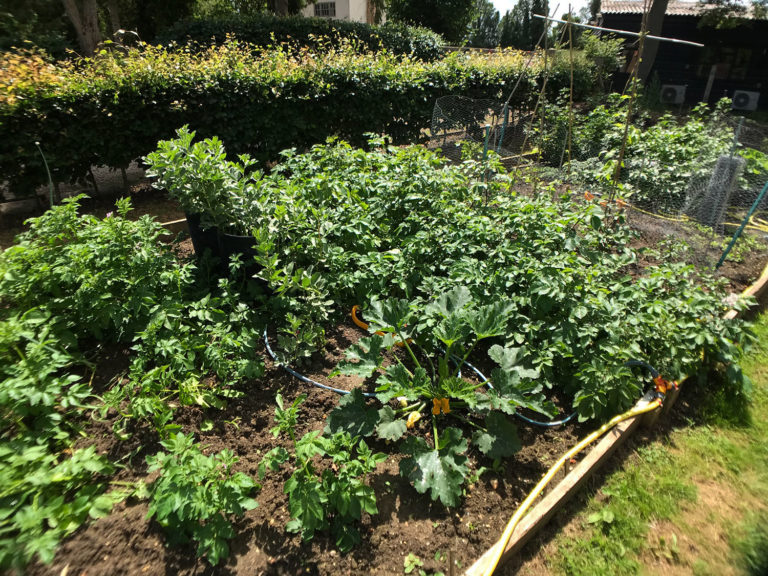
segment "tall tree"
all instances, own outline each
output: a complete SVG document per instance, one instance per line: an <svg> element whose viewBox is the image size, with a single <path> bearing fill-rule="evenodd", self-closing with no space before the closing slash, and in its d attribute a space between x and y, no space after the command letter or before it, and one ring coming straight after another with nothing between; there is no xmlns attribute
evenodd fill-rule
<svg viewBox="0 0 768 576"><path fill-rule="evenodd" d="M594 20L597 14L601 12L601 0L590 0L589 5L589 12L590 18Z"/></svg>
<svg viewBox="0 0 768 576"><path fill-rule="evenodd" d="M505 46L510 46L525 50L531 50L535 48L546 26L546 20L532 17L533 14L548 15L548 0L519 0L512 10L507 12L501 20L500 31L500 45Z"/></svg>
<svg viewBox="0 0 768 576"><path fill-rule="evenodd" d="M62 4L57 0L0 0L0 52L15 47L19 48L31 44L39 47L56 56L64 56L67 49L75 48L77 40L74 32L66 15Z"/></svg>
<svg viewBox="0 0 768 576"><path fill-rule="evenodd" d="M747 4L734 0L709 0L705 2L700 0L703 10L699 23L699 27L732 28L745 24L747 19L762 20L768 19L768 0L752 0Z"/></svg>
<svg viewBox="0 0 768 576"><path fill-rule="evenodd" d="M540 38L542 37L547 26L546 20L539 18L533 18L533 14L545 16L548 16L549 10L547 0L531 0L530 40L529 49L534 49Z"/></svg>
<svg viewBox="0 0 768 576"><path fill-rule="evenodd" d="M96 47L102 39L100 27L97 0L62 0L65 11L76 33L81 52L85 56L91 56L95 51Z"/></svg>
<svg viewBox="0 0 768 576"><path fill-rule="evenodd" d="M669 0L653 0L646 19L646 27L648 35L660 36L662 31L662 27ZM646 38L644 44L642 58L638 67L637 77L644 82L646 81L654 64L660 41Z"/></svg>
<svg viewBox="0 0 768 576"><path fill-rule="evenodd" d="M475 18L471 23L467 40L469 45L475 47L482 47L489 48L499 46L500 29L499 31L500 17L499 13L495 8L492 2L488 0L477 0L476 10L477 14Z"/></svg>
<svg viewBox="0 0 768 576"><path fill-rule="evenodd" d="M475 16L476 0L390 0L387 15L388 20L421 26L428 28L443 35L448 41L459 42L465 39L470 23Z"/></svg>

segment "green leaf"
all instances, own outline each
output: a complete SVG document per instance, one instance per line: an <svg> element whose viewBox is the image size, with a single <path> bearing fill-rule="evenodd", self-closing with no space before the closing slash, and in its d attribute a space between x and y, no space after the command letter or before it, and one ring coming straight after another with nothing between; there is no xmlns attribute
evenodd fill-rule
<svg viewBox="0 0 768 576"><path fill-rule="evenodd" d="M453 314L442 319L434 328L433 333L447 348L451 348L455 343L463 340L468 336L469 330L466 319L461 316Z"/></svg>
<svg viewBox="0 0 768 576"><path fill-rule="evenodd" d="M376 397L381 403L386 403L395 398L402 396L412 401L417 399L420 394L417 388L430 385L425 371L419 367L414 371L413 378L408 374L408 370L401 364L393 364L386 368L384 373L377 380Z"/></svg>
<svg viewBox="0 0 768 576"><path fill-rule="evenodd" d="M500 409L508 414L513 414L517 407L529 409L542 414L550 416L556 413L551 403L547 402L542 392L542 385L532 381L521 381L517 372L506 372L500 369L495 369L491 374L491 380L493 387L478 399L478 406L490 402L492 409Z"/></svg>
<svg viewBox="0 0 768 576"><path fill-rule="evenodd" d="M470 291L465 286L459 286L451 290L442 294L433 302L428 305L425 311L429 314L436 313L442 316L447 317L460 313L472 300Z"/></svg>
<svg viewBox="0 0 768 576"><path fill-rule="evenodd" d="M339 374L353 375L365 378L371 377L375 371L379 369L384 359L382 352L391 347L394 341L390 334L385 337L378 335L373 335L369 337L360 339L358 342L346 350L345 354L346 358L337 365L330 375L332 377Z"/></svg>
<svg viewBox="0 0 768 576"><path fill-rule="evenodd" d="M357 436L366 437L373 433L379 421L379 412L373 407L368 406L360 388L354 388L350 394L342 396L337 407L328 415L324 434L334 434L341 431L347 432L353 437Z"/></svg>
<svg viewBox="0 0 768 576"><path fill-rule="evenodd" d="M440 500L443 505L450 507L458 505L462 492L462 486L468 471L466 464L467 457L463 455L467 448L467 443L462 437L461 431L455 428L447 428L440 438L440 450L435 450L429 447L423 439L411 436L402 444L402 452L410 456L400 461L400 471L401 475L408 478L420 494L429 491L432 500Z"/></svg>
<svg viewBox="0 0 768 576"><path fill-rule="evenodd" d="M385 301L375 299L371 301L369 309L366 312L366 317L369 322L369 331L373 332L378 331L393 333L399 333L406 338L410 336L410 331L406 329L411 322L412 311L409 302L404 299L389 299Z"/></svg>
<svg viewBox="0 0 768 576"><path fill-rule="evenodd" d="M499 302L489 305L483 306L468 313L467 318L470 326L475 333L478 340L499 336L505 334L507 330L507 324L514 306L508 302Z"/></svg>
<svg viewBox="0 0 768 576"><path fill-rule="evenodd" d="M520 378L538 378L540 372L535 369L528 369L521 365L521 364L527 353L525 347L503 347L499 345L494 345L489 349L488 356L497 363L504 372L513 372Z"/></svg>
<svg viewBox="0 0 768 576"><path fill-rule="evenodd" d="M485 420L485 424L487 431L476 430L473 434L472 442L477 446L483 454L493 459L501 459L512 455L520 450L521 445L515 424L498 412L494 411L489 413Z"/></svg>
<svg viewBox="0 0 768 576"><path fill-rule="evenodd" d="M395 441L401 438L407 431L406 423L403 419L397 418L395 411L390 406L386 406L379 410L379 423L376 428L377 436L380 439Z"/></svg>

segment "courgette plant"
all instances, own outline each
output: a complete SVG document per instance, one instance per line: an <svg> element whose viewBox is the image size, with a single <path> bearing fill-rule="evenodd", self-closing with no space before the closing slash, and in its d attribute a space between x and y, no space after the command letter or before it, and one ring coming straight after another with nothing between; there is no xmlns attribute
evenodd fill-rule
<svg viewBox="0 0 768 576"><path fill-rule="evenodd" d="M516 427L509 417L521 407L549 415L551 411L542 394L542 386L536 382L539 372L527 364L525 348L493 345L487 353L498 365L491 373L489 381L473 381L463 377L467 370L466 362L480 342L506 334L514 305L504 302L481 306L475 303L467 289L460 287L442 295L420 312L416 303L401 299L373 300L365 314L372 334L348 349L346 357L333 372L369 378L376 374L376 398L385 405L379 409L368 406L360 389L343 398L327 419L329 432L346 431L354 435L367 436L375 433L378 438L393 441L402 440L401 450L407 457L400 462L400 474L409 479L420 493L430 492L431 498L449 506L457 506L469 474L468 453L471 446L495 461L511 456L521 448ZM409 429L419 430L418 422L426 412L432 423L423 436L407 433ZM384 366L385 352L393 352L390 365ZM470 437L464 437L464 428L473 430ZM393 400L399 401L399 407L392 408Z"/></svg>

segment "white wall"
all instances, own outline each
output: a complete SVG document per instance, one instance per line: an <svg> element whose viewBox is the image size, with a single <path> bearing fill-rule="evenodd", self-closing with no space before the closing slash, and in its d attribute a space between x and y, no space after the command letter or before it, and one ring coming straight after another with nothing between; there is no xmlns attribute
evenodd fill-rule
<svg viewBox="0 0 768 576"><path fill-rule="evenodd" d="M342 20L349 20L366 23L367 19L367 0L335 0L336 8L336 15L335 19ZM310 4L302 10L302 15L309 17L313 17L315 8L314 4Z"/></svg>

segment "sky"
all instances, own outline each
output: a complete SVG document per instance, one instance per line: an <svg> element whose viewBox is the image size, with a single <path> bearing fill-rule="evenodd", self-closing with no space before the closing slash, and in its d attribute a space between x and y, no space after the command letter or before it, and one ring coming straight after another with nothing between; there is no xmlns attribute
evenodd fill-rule
<svg viewBox="0 0 768 576"><path fill-rule="evenodd" d="M517 2L517 0L492 0L492 2L502 17L508 10L511 10ZM551 10L560 3L556 17L561 17L563 13L567 13L569 0L549 0L550 10ZM589 0L570 0L572 7L574 13L579 11L580 8L585 7L589 5Z"/></svg>

